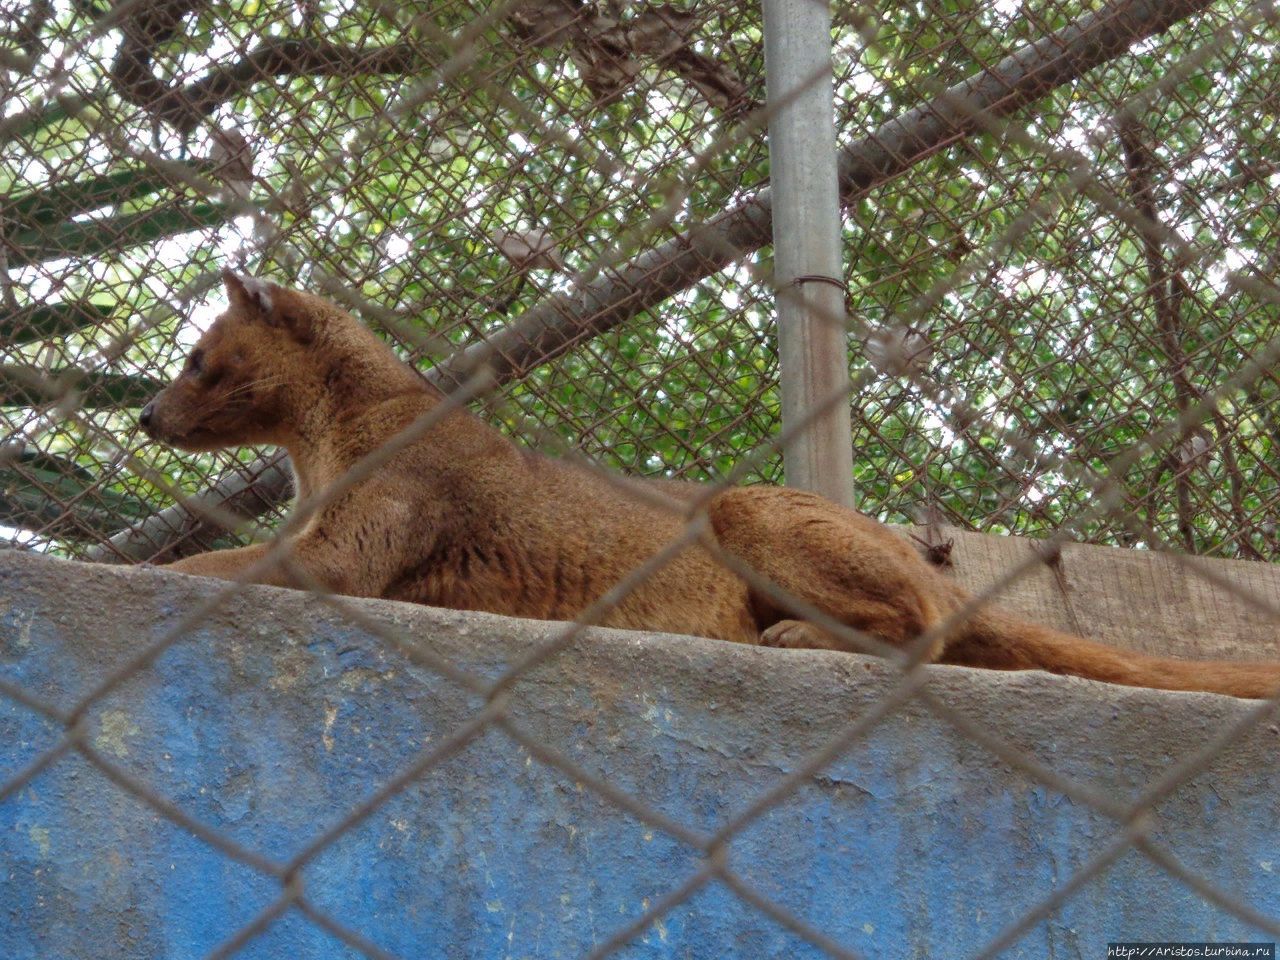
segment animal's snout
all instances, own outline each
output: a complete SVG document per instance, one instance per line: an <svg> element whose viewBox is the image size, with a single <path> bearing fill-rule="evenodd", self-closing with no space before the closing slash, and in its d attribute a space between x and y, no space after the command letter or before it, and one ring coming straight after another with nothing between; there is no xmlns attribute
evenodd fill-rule
<svg viewBox="0 0 1280 960"><path fill-rule="evenodd" d="M154 412L154 401L147 403L142 409L139 415L139 423L143 429L150 429L152 419Z"/></svg>

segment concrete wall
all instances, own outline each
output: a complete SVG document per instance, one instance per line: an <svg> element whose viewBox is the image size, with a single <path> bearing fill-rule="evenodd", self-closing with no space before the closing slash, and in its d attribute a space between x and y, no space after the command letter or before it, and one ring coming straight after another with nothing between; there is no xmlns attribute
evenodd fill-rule
<svg viewBox="0 0 1280 960"><path fill-rule="evenodd" d="M184 811L271 858L286 859L477 709L475 698L395 655L361 629L303 593L251 587L89 713L92 744ZM975 950L1065 881L1118 833L1114 823L1003 764L916 705L907 705L734 843L732 865L772 897L850 948L878 958L959 957ZM307 896L386 950L403 957L577 957L672 889L698 867L693 852L538 762L493 730L409 787L305 870ZM524 727L602 777L693 828L712 830L885 694L894 677L881 663L850 655L743 648L698 639L596 630L531 675L515 689L513 713ZM0 806L0 958L200 958L278 894L277 883L223 856L128 795L72 751ZM936 694L1062 774L1124 800L1252 706L1229 698L1125 689L1041 675L931 668ZM92 567L11 552L0 554L0 676L63 709L167 628L215 584L151 570ZM1247 737L1158 807L1158 840L1189 866L1259 910L1280 917L1280 794L1276 790L1278 727L1270 722ZM1266 940L1132 851L1005 955L1031 958L1104 956L1106 940ZM638 958L809 957L814 950L718 885L705 889L619 955ZM362 612L399 628L460 666L490 677L556 632L556 625L361 601ZM57 725L0 696L0 782L59 741ZM292 912L244 948L246 958L337 958L355 954Z"/></svg>

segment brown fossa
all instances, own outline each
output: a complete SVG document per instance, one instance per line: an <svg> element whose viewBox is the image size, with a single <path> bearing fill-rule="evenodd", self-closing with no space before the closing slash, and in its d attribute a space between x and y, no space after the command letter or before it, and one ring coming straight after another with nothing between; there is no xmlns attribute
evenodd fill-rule
<svg viewBox="0 0 1280 960"><path fill-rule="evenodd" d="M332 592L543 619L572 620L632 570L682 535L688 518L624 491L591 468L524 450L463 409L447 414L376 470L325 505L290 537L292 562ZM194 452L248 444L275 444L289 450L300 498L331 487L356 463L443 401L443 396L349 314L320 297L224 272L230 308L200 337L182 373L142 411L142 425L154 439ZM716 543L788 592L844 624L901 647L963 606L969 595L919 556L913 547L877 521L808 493L787 488L752 486L721 491L706 508ZM937 662L1010 670L1039 669L1128 685L1262 697L1280 687L1280 664L1189 661L1128 652L1027 622L984 605L930 651ZM796 619L716 559L707 546L694 542L597 619L599 624L789 647L844 648L828 631ZM189 556L168 566L171 570L232 580L265 555L268 543ZM686 502L699 496L703 488L667 481L659 489ZM279 565L255 580L285 586L296 585Z"/></svg>

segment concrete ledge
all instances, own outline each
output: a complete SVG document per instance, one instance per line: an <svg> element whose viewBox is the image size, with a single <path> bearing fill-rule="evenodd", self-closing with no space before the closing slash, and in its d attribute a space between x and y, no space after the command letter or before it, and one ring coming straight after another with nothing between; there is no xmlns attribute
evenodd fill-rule
<svg viewBox="0 0 1280 960"><path fill-rule="evenodd" d="M402 769L421 748L449 736L478 706L473 697L384 649L384 645L304 593L251 587L89 713L94 746L186 812L269 857L285 860ZM766 893L841 943L872 957L959 957L975 951L1064 882L1119 833L1112 822L1008 767L914 703L895 712L810 783L765 815L733 843L731 865ZM400 957L578 957L681 883L698 867L695 853L538 762L495 730L417 781L305 869L306 895L342 922ZM841 725L881 700L895 679L885 664L852 655L761 650L690 638L595 630L515 687L512 716L539 740L690 827L710 831L789 771ZM200 958L279 894L275 882L225 857L134 800L73 751L0 806L0 956L16 959ZM1135 690L1037 674L998 674L932 667L936 695L1058 772L1126 800L1253 705L1223 697ZM63 709L170 626L216 583L148 570L93 566L0 552L0 677ZM1280 794L1275 790L1280 729L1265 723L1159 806L1157 840L1185 864L1257 910L1280 917ZM1030 958L1103 956L1107 940L1266 940L1131 851L1005 955ZM807 957L821 954L716 884L697 893L620 957ZM358 607L462 667L489 677L557 632L557 625L363 600ZM58 742L60 730L26 708L0 697L0 783ZM294 912L250 942L242 957L353 957L352 952Z"/></svg>

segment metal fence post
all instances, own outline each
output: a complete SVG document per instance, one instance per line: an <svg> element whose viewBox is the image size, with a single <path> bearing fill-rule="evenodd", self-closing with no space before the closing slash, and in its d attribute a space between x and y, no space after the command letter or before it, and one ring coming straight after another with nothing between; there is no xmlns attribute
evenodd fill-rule
<svg viewBox="0 0 1280 960"><path fill-rule="evenodd" d="M766 89L770 107L769 134L777 319L780 361L783 430L828 398L848 380L847 344L840 250L840 226L831 66L831 20L828 4L822 0L763 0ZM783 449L786 484L811 490L849 507L854 507L851 428L847 403L841 403L818 418Z"/></svg>

